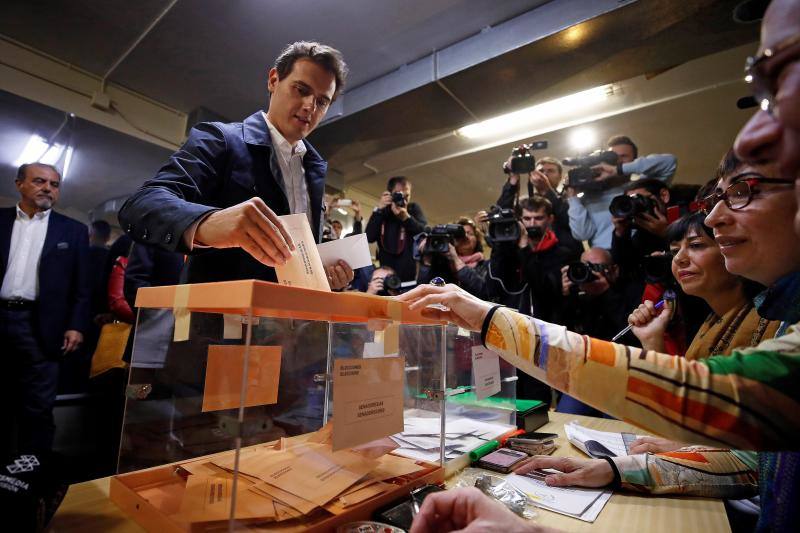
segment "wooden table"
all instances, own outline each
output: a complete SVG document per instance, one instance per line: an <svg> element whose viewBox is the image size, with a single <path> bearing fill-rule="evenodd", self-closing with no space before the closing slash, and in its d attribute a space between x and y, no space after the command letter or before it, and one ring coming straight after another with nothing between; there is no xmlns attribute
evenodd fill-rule
<svg viewBox="0 0 800 533"><path fill-rule="evenodd" d="M722 500L685 497L658 497L640 496L628 493L618 493L613 495L595 522L591 524L545 510L539 510L538 523L571 532L590 531L597 532L602 531L647 533L670 532L729 533L730 529ZM51 524L50 531L54 533L70 532L83 533L98 531L113 533L143 532L137 524L127 518L108 498L109 477L96 480L72 485ZM557 433L561 436L555 456L583 456L583 454L567 442L563 430L564 423L576 419L586 426L597 430L642 432L630 425L620 421L570 415L550 412L551 421L539 431Z"/></svg>

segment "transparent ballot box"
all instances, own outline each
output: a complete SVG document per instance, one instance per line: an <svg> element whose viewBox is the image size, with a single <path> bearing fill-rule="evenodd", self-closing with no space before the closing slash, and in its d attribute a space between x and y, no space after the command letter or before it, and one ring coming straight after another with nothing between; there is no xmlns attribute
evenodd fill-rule
<svg viewBox="0 0 800 533"><path fill-rule="evenodd" d="M331 293L256 281L237 281L140 289L137 298L137 315L117 474L111 480L110 499L147 530L171 531L264 530L329 530L350 522L369 519L374 511L426 484L441 482L447 473L467 464L470 451L515 429L515 372L500 360L495 394L482 399L483 389L474 383L473 352L481 350L479 336L429 319L388 298L356 293Z"/></svg>

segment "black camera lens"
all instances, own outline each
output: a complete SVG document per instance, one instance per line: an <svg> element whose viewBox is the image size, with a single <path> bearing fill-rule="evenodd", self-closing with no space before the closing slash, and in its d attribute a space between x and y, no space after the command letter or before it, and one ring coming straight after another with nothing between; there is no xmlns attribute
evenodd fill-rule
<svg viewBox="0 0 800 533"><path fill-rule="evenodd" d="M392 195L392 202L399 207L405 207L406 203L406 201L405 197L403 193L398 191L399 192L393 192Z"/></svg>
<svg viewBox="0 0 800 533"><path fill-rule="evenodd" d="M492 206L489 210L489 215L488 219L489 225L489 232L488 239L493 245L505 242L516 242L520 237L520 230L517 219L512 209L504 208L500 208L496 206Z"/></svg>
<svg viewBox="0 0 800 533"><path fill-rule="evenodd" d="M632 217L635 212L634 204L631 198L627 195L620 195L613 198L609 206L609 210L613 216L623 218Z"/></svg>
<svg viewBox="0 0 800 533"><path fill-rule="evenodd" d="M544 228L537 226L526 228L526 232L529 238L535 240L540 240L544 235Z"/></svg>
<svg viewBox="0 0 800 533"><path fill-rule="evenodd" d="M656 204L652 198L638 194L630 195L623 194L613 198L609 206L609 210L613 216L620 218L633 218L638 215L646 213L654 214Z"/></svg>
<svg viewBox="0 0 800 533"><path fill-rule="evenodd" d="M570 281L576 284L582 284L595 279L595 275L591 268L587 263L581 262L573 262L568 265L567 276Z"/></svg>
<svg viewBox="0 0 800 533"><path fill-rule="evenodd" d="M385 289L390 290L399 290L401 286L402 281L401 281L400 277L395 274L390 274L385 277L383 284Z"/></svg>
<svg viewBox="0 0 800 533"><path fill-rule="evenodd" d="M642 270L645 276L645 280L649 283L670 283L674 280L671 269L672 259L672 254L667 254L663 255L646 256L641 259Z"/></svg>

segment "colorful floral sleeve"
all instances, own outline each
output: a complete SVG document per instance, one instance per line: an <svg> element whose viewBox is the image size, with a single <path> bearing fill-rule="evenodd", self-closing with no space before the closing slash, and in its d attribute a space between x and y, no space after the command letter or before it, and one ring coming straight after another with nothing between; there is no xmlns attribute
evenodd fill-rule
<svg viewBox="0 0 800 533"><path fill-rule="evenodd" d="M673 440L751 450L799 449L800 443L800 332L795 325L783 336L763 342L755 347L735 351L729 356L718 356L696 361L612 343L573 333L563 327L534 319L505 308L499 308L492 316L484 335L485 344L521 370L561 391L616 417Z"/></svg>
<svg viewBox="0 0 800 533"><path fill-rule="evenodd" d="M631 490L653 494L676 494L718 498L739 499L751 497L758 494L758 476L754 462L742 461L741 452L692 446L671 452L656 454L648 453L612 458L620 474L622 487Z"/></svg>

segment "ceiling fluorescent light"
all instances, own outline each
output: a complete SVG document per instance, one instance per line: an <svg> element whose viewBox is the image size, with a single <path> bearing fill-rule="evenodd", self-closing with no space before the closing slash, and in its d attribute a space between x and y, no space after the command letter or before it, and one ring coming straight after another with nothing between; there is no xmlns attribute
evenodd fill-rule
<svg viewBox="0 0 800 533"><path fill-rule="evenodd" d="M529 130L536 124L548 124L575 115L605 100L614 93L612 85L606 85L559 98L463 127L457 130L458 135L471 139L483 139L505 135L515 131Z"/></svg>
<svg viewBox="0 0 800 533"><path fill-rule="evenodd" d="M14 161L13 166L18 167L27 163L37 162L48 150L49 146L44 138L38 135L34 134L29 139L22 151L16 160Z"/></svg>
<svg viewBox="0 0 800 533"><path fill-rule="evenodd" d="M66 180L67 176L70 166L73 154L74 148L71 146L67 146L66 153L64 161L62 176L62 181Z"/></svg>
<svg viewBox="0 0 800 533"><path fill-rule="evenodd" d="M61 159L64 152L65 146L62 144L52 144L43 155L39 158L38 162L45 164L51 165L55 166Z"/></svg>

